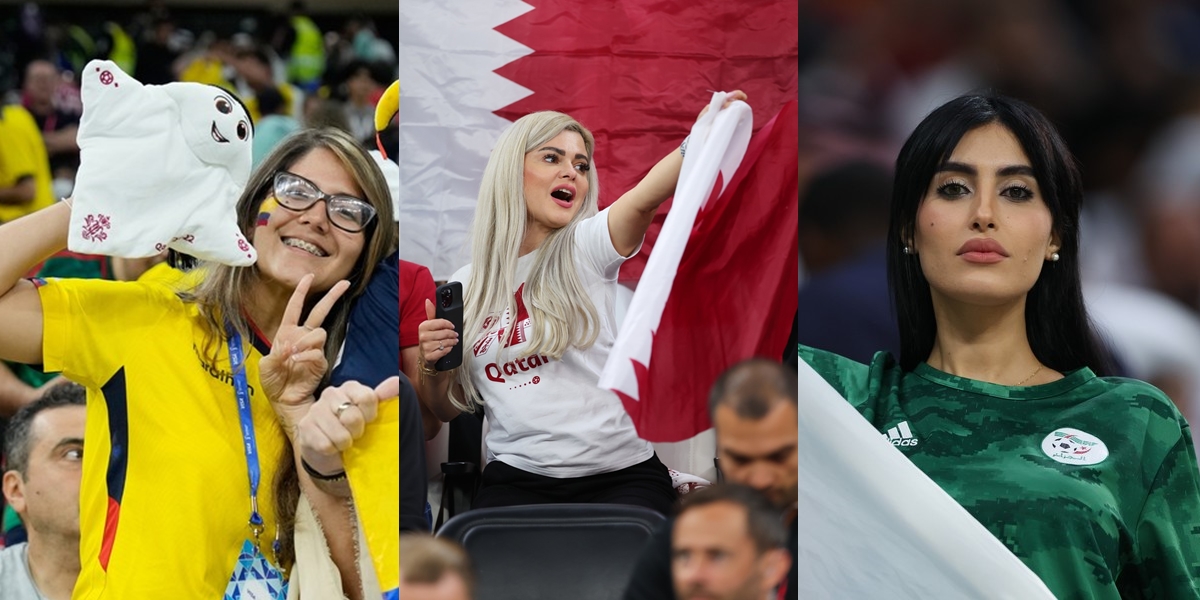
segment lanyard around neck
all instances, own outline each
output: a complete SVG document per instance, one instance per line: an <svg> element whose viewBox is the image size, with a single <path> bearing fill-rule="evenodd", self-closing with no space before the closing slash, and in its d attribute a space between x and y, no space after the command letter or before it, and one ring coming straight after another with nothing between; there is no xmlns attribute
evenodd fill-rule
<svg viewBox="0 0 1200 600"><path fill-rule="evenodd" d="M244 451L246 456L249 478L251 509L249 524L257 543L260 535L264 529L264 523L258 508L257 495L261 474L245 369L241 335L231 324L227 324L228 347L232 377L237 399Z"/></svg>

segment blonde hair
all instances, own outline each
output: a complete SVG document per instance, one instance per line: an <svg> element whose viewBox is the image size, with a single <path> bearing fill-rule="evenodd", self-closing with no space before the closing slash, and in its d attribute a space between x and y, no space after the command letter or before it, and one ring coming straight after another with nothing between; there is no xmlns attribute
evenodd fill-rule
<svg viewBox="0 0 1200 600"><path fill-rule="evenodd" d="M471 381L474 342L499 327L499 320L484 332L484 323L489 316L510 315L511 327L517 326L514 288L520 247L525 237L528 215L524 187L524 156L564 131L577 132L583 139L590 164L594 153L594 139L591 133L576 120L560 112L544 111L530 114L518 120L501 135L488 161L481 184L472 232L472 263L464 298L464 321L459 343L464 344L463 363L454 376L464 391L464 398L456 398L452 390L450 400L458 410L473 411L475 403L483 402ZM583 204L566 226L551 232L538 249L523 292L523 300L533 324L529 346L524 355L540 354L560 359L569 346L588 348L595 342L600 329L599 314L579 277L575 263L574 239L575 227L583 220L597 214L599 186L594 166L585 172L589 190L582 200Z"/></svg>

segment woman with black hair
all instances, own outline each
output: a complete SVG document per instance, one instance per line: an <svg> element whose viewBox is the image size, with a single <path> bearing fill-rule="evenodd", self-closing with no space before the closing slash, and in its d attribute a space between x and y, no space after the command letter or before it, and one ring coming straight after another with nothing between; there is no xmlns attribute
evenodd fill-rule
<svg viewBox="0 0 1200 600"><path fill-rule="evenodd" d="M1078 228L1082 191L1077 167L1063 140L1043 115L1020 101L993 95L959 97L931 112L908 138L897 160L889 231L888 272L900 328L901 351L898 363L887 353L878 353L869 366L802 345L798 353L897 447L1021 559L1059 598L1198 597L1196 565L1200 563L1200 476L1188 424L1164 394L1146 382L1107 376L1107 359L1091 330L1082 298L1078 262Z"/></svg>

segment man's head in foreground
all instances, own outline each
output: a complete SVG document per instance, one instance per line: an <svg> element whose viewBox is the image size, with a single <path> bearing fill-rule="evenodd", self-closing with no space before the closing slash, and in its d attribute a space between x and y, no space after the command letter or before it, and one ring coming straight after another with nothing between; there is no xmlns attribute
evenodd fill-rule
<svg viewBox="0 0 1200 600"><path fill-rule="evenodd" d="M452 542L422 534L407 534L401 534L400 549L400 579L399 596L405 600L471 600L473 596L473 578L468 557L463 550Z"/></svg>
<svg viewBox="0 0 1200 600"><path fill-rule="evenodd" d="M713 385L709 400L710 417L715 428L720 468L727 481L751 487L765 494L778 509L786 511L797 502L798 459L797 454L798 417L797 407L798 387L796 373L773 361L756 358L741 362L729 368Z"/></svg>
<svg viewBox="0 0 1200 600"><path fill-rule="evenodd" d="M4 496L25 523L31 544L77 544L79 537L79 496L84 446L85 390L77 384L68 382L53 387L38 400L20 409L9 422L5 435L4 449L8 463L1 480Z"/></svg>
<svg viewBox="0 0 1200 600"><path fill-rule="evenodd" d="M677 600L764 600L787 574L791 565L791 556L785 547L787 536L781 513L767 497L755 490L741 485L720 484L685 495L672 532L671 564L675 593Z"/></svg>

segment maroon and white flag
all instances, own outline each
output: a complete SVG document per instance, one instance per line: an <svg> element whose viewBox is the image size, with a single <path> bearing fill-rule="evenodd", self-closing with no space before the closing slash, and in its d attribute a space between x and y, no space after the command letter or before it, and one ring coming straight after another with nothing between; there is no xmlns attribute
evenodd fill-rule
<svg viewBox="0 0 1200 600"><path fill-rule="evenodd" d="M572 115L596 135L594 163L600 182L600 208L606 207L631 188L665 155L679 145L713 90L744 90L758 124L765 124L783 104L798 97L798 0L771 2L729 2L725 0L605 0L597 3L568 0L405 0L400 15L400 78L404 87L399 148L401 257L429 267L436 279L444 279L470 260L467 243L479 186L488 157L501 132L519 117L537 110L556 110ZM671 203L659 210L640 253L622 265L621 282L635 284Z"/></svg>
<svg viewBox="0 0 1200 600"><path fill-rule="evenodd" d="M758 356L779 360L783 352L797 304L798 270L798 176L797 103L789 102L749 141L749 112L740 101L716 113L725 96L716 94L713 109L693 129L672 208L655 245L599 383L620 396L642 438L659 443L689 439L710 427L707 411L708 390L721 372L742 359Z"/></svg>

